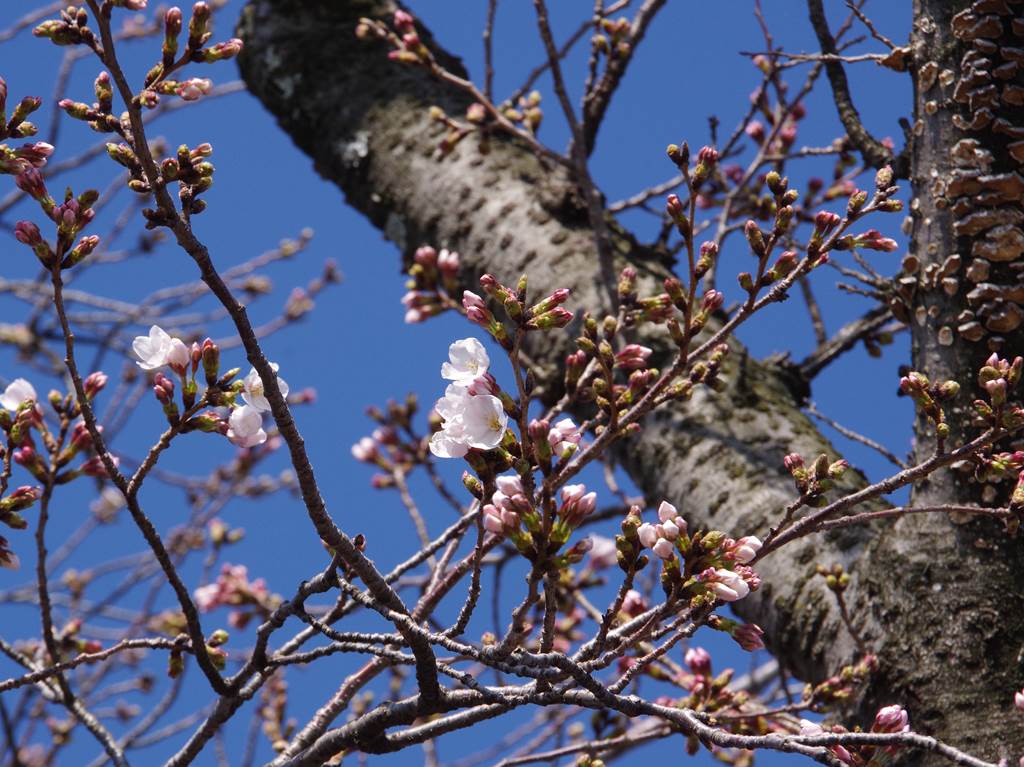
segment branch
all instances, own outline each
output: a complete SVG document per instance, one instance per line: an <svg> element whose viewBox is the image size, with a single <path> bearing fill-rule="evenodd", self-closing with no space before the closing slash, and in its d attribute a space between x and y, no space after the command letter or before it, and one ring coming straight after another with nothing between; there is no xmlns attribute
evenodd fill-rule
<svg viewBox="0 0 1024 767"><path fill-rule="evenodd" d="M829 29L822 0L807 0L810 19L823 54L822 58L841 122L851 140L863 156L865 163L874 168L880 168L887 165L892 166L896 178L907 178L909 171L909 159L905 156L894 157L893 153L869 133L862 123L858 112L853 104L843 63L837 58L838 54L835 41Z"/></svg>

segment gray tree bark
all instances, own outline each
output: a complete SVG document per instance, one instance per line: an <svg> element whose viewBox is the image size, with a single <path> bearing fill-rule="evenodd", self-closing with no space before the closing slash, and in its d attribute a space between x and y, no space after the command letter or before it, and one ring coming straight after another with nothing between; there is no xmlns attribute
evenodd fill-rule
<svg viewBox="0 0 1024 767"><path fill-rule="evenodd" d="M240 61L245 81L324 176L397 245L405 261L424 242L459 250L468 285L486 271L508 281L527 271L535 296L565 285L573 288L573 305L599 312L611 309L584 203L568 171L543 163L526 147L512 140L494 139L490 154L480 155L469 141L441 162L434 155L439 129L426 115L431 104L460 115L469 103L463 94L430 78L423 70L390 62L382 45L357 41L353 31L359 16L386 17L395 7L389 0L250 0L239 25L247 46ZM856 657L856 648L814 566L839 562L853 575L846 597L863 636L882 664L859 709L863 725L880 705L899 701L907 706L916 729L988 758L1024 754L1024 729L1012 707L1013 689L1023 685L1024 616L1021 547L984 522L957 525L937 515L915 515L895 524L882 523L804 539L773 554L761 567L763 588L736 605L743 616L762 625L771 648L786 667L803 679L820 680ZM675 502L692 525L762 536L796 494L781 461L787 452L837 454L801 411L791 371L753 359L733 340L727 391L657 413L619 458L649 499ZM913 153L913 186L922 208L915 219L914 248L925 264L971 246L954 238L950 209L936 210L930 187L932 170L948 170L952 108L923 119ZM914 363L934 378L972 379L979 354L958 337L951 348L936 343L936 330L964 302L965 285L952 300L939 290L918 291L915 301L941 304L939 319L914 328ZM914 52L923 60L942 50L941 68L960 66L946 1L916 0ZM641 295L656 293L669 269L610 218L617 271L630 262L641 274ZM977 490L943 473L917 490L916 500L929 503L977 499ZM570 335L549 334L529 351L547 373L548 386L571 345ZM425 29L423 38L449 70L461 72L459 61L436 46ZM918 85L915 110L924 117L928 94ZM849 471L842 490L863 486L864 478ZM643 338L665 356L670 346L663 338ZM919 455L928 454L927 428L920 428Z"/></svg>

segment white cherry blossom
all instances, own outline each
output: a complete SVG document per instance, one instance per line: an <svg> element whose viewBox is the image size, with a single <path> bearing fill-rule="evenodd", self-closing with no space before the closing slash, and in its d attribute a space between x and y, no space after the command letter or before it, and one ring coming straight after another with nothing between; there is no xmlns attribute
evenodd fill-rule
<svg viewBox="0 0 1024 767"><path fill-rule="evenodd" d="M249 404L233 409L229 418L229 427L226 435L233 444L245 448L256 446L266 441L267 435L262 427L263 419L260 411Z"/></svg>
<svg viewBox="0 0 1024 767"><path fill-rule="evenodd" d="M461 429L461 424L452 424L447 428L437 432L431 437L429 445L431 452L435 455L442 458L461 458L468 452L469 446L462 440Z"/></svg>
<svg viewBox="0 0 1024 767"><path fill-rule="evenodd" d="M267 412L271 410L270 403L266 398L262 381L256 369L252 368L243 381L244 388L242 392L242 397L247 404L262 412ZM277 381L282 397L288 397L289 387L285 380L278 376ZM279 368L279 364L271 362L270 366L276 375Z"/></svg>
<svg viewBox="0 0 1024 767"><path fill-rule="evenodd" d="M138 366L144 370L153 370L167 364L173 338L157 325L153 325L150 329L148 336L139 336L134 339L132 345L133 350L139 358Z"/></svg>
<svg viewBox="0 0 1024 767"><path fill-rule="evenodd" d="M489 359L483 346L475 337L454 342L449 348L450 361L442 364L442 376L452 381L446 388L444 396L435 403L435 410L442 419L442 429L432 436L429 445L432 453L438 457L451 458L463 457L471 449L489 450L498 446L502 441L507 425L508 417L499 398L471 385L486 375Z"/></svg>
<svg viewBox="0 0 1024 767"><path fill-rule="evenodd" d="M730 550L734 560L742 564L746 564L752 561L756 556L762 546L761 540L755 536L744 536L735 542Z"/></svg>
<svg viewBox="0 0 1024 767"><path fill-rule="evenodd" d="M171 338L166 355L166 363L176 372L181 376L191 363L191 353L189 348L182 340L175 338Z"/></svg>
<svg viewBox="0 0 1024 767"><path fill-rule="evenodd" d="M471 337L454 342L449 347L449 362L443 363L441 370L441 374L443 378L468 385L476 378L486 373L489 366L489 357L481 342L475 338Z"/></svg>
<svg viewBox="0 0 1024 767"><path fill-rule="evenodd" d="M713 579L705 582L709 589L720 599L727 602L738 601L749 594L749 586L739 574L723 568L719 568L714 571Z"/></svg>
<svg viewBox="0 0 1024 767"><path fill-rule="evenodd" d="M499 445L504 435L506 429L508 418L500 399L491 395L480 395L476 396L468 396L467 401L462 417L465 435L470 447L484 450L493 449Z"/></svg>
<svg viewBox="0 0 1024 767"><path fill-rule="evenodd" d="M7 386L0 398L0 404L4 408L11 411L16 411L22 403L29 400L38 402L38 398L36 392L30 382L23 378L16 378Z"/></svg>

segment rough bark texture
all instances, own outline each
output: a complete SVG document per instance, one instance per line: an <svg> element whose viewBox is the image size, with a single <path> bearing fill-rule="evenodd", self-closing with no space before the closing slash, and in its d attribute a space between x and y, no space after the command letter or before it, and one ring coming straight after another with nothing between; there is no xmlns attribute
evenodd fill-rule
<svg viewBox="0 0 1024 767"><path fill-rule="evenodd" d="M954 436L978 433L971 423L971 401L982 396L975 383L978 369L992 350L1010 358L1024 351L1020 330L1024 244L1021 167L1024 152L1014 161L1010 153L1014 141L1024 150L1023 87L1024 3L980 2L915 0L912 44L915 61L915 121L912 158L911 252L921 263L913 304L913 363L932 380L956 380L965 386L954 407L947 410ZM879 554L886 570L902 574L897 588L883 584L874 608L888 619L909 627L907 636L889 636L882 655L907 659L889 686L897 699L905 690L920 699L918 721L938 731L962 732L961 747L983 754L1017 756L1024 752L1024 727L1009 702L1024 680L1024 561L1020 540L1008 539L999 523L989 520L956 520L943 515L919 515L902 520ZM987 490L966 471L939 472L914 490L914 504L961 503L1005 506L1014 478ZM917 452L921 459L935 450L932 426L917 422ZM1007 46L1019 65L1004 67Z"/></svg>
<svg viewBox="0 0 1024 767"><path fill-rule="evenodd" d="M456 249L462 256L467 283L486 270L510 280L525 271L538 294L557 286L572 286L574 307L609 308L584 204L565 170L544 165L525 146L498 139L485 157L468 140L444 161L434 157L438 129L427 117L427 107L436 103L453 115L465 111L465 96L430 79L424 71L390 62L380 44L357 42L352 31L359 16L385 16L394 6L384 0L301 2L297 0L253 0L245 9L239 29L247 44L240 64L247 83L326 178L338 184L348 200L397 244L406 259L423 242ZM983 601L981 592L1021 586L1001 575L997 589L970 571L1003 549L962 551L944 541L941 560L925 554L936 542L909 531L907 537L894 535L892 526L879 525L815 537L785 548L764 563L762 590L738 604L744 616L761 624L781 662L804 679L821 679L855 656L854 645L841 623L833 601L813 572L816 563L841 562L854 576L847 596L870 645L881 652L884 674L868 694L870 704L905 700L919 728L992 757L1002 749L991 741L976 745L965 738L961 726L990 715L1018 752L1024 750L1019 723L1006 719L1013 698L1001 681L998 691L970 681L972 711L952 709L940 716L934 709L962 703L953 692L936 692L968 649L977 662L972 672L987 680L992 672L979 639L982 634L1006 638L997 613L967 609L966 599ZM782 455L795 451L807 456L835 451L801 412L785 371L749 358L734 341L728 390L658 414L619 458L649 499L673 500L692 524L739 533L764 533L794 495L791 480L782 471ZM654 293L668 269L611 221L618 269L630 261L642 272L642 293ZM550 370L560 363L570 346L549 335L529 352ZM438 51L446 66L458 72L459 62ZM1007 660L1012 650L1004 641L995 657ZM924 663L923 656L934 650L940 659ZM933 625L923 626L921 615L935 616ZM852 476L846 489L864 480ZM1016 658L1011 665L1021 684Z"/></svg>

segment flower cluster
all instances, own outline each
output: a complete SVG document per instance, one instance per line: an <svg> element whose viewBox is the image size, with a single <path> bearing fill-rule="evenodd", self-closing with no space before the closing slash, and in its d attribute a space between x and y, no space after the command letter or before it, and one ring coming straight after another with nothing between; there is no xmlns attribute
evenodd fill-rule
<svg viewBox="0 0 1024 767"><path fill-rule="evenodd" d="M146 336L136 336L131 347L138 358L137 365L144 370L153 371L166 366L176 374L182 385L183 404L188 416L187 427L205 431L219 431L238 447L249 448L265 443L268 437L263 427L263 415L271 410L260 375L254 367L242 380L233 380L239 371L235 368L220 376L218 347L208 338L201 344L194 342L190 347L154 324ZM175 425L179 420L179 411L174 399L175 383L158 371L154 377L154 395L163 406L170 422ZM230 407L230 412L226 421L215 412L196 413L198 390L196 375L201 366L208 388L197 404ZM282 396L288 397L289 385L278 376L277 383ZM279 369L277 363L269 363L275 375ZM239 395L245 404L237 403Z"/></svg>
<svg viewBox="0 0 1024 767"><path fill-rule="evenodd" d="M718 531L688 533L687 524L673 505L664 500L658 507L658 523L640 523L639 509L634 507L623 523L623 534L616 539L624 567L642 566L639 556L640 547L650 549L662 562L663 585L669 590L673 584L689 592L691 596L709 595L713 599L729 602L741 599L760 586L760 578L747 564L755 559L762 545L757 536L747 536L735 540ZM680 555L684 565L680 571Z"/></svg>
<svg viewBox="0 0 1024 767"><path fill-rule="evenodd" d="M484 273L479 282L485 294L500 304L506 316L519 328L525 331L547 330L566 327L575 315L562 306L570 294L569 288L559 288L533 305L526 305L527 283L526 275L521 276L515 289L501 283L492 275ZM504 324L498 320L488 307L485 298L467 289L463 294L462 304L468 319L484 328L505 350L512 350L512 341Z"/></svg>
<svg viewBox="0 0 1024 767"><path fill-rule="evenodd" d="M525 494L520 477L513 475L496 477L497 490L492 494L490 502L482 507L484 529L497 535L514 535L518 534L523 516L535 514L532 504Z"/></svg>
<svg viewBox="0 0 1024 767"><path fill-rule="evenodd" d="M588 492L583 483L562 486L560 493L560 502L557 512L558 520L552 532L552 539L559 544L567 541L572 531L578 527L596 509L597 493L592 491Z"/></svg>
<svg viewBox="0 0 1024 767"><path fill-rule="evenodd" d="M834 487L834 483L842 477L849 466L845 459L831 461L826 454L820 454L811 467L807 468L802 456L796 453L785 455L783 462L784 467L793 478L795 486L801 497L807 505L819 507L827 503L826 493Z"/></svg>
<svg viewBox="0 0 1024 767"><path fill-rule="evenodd" d="M10 382L0 395L0 428L10 449L1 490L6 493L11 461L24 469L43 485L62 485L82 476L107 477L107 467L99 455L90 455L76 467L69 468L68 464L81 453L94 453L92 435L80 417L81 408L74 396L52 391L46 400L61 422L60 431L51 431L34 386L22 377ZM42 497L41 488L22 484L0 499L0 523L17 530L26 528L28 523L21 514ZM86 399L90 400L104 388L108 377L101 372L95 372L82 381ZM18 557L10 550L7 539L0 538L0 567L16 568L19 563ZM38 434L43 445L38 449L34 433ZM115 456L109 456L115 467L119 461Z"/></svg>
<svg viewBox="0 0 1024 767"><path fill-rule="evenodd" d="M400 300L406 309L405 323L419 323L446 310L458 306L453 296L457 296L459 285L458 273L460 261L458 253L444 249L439 252L429 246L422 246L415 251L412 264L408 271L410 278L406 286L407 291Z"/></svg>
<svg viewBox="0 0 1024 767"><path fill-rule="evenodd" d="M1020 382L1022 370L1024 366L1024 358L1017 357L1011 362L993 353L986 361L984 366L979 370L978 381L979 386L987 392L992 409L986 409L975 404L976 409L991 418L991 411L1000 409L1006 404L1008 394L1014 391Z"/></svg>
<svg viewBox="0 0 1024 767"><path fill-rule="evenodd" d="M95 250L99 243L99 238L94 235L83 236L73 247L75 237L92 222L95 216L94 206L100 194L93 189L76 196L67 188L63 201L59 203L50 195L40 172L33 166L19 175L14 179L19 189L38 203L46 216L53 222L56 232L56 244L52 245L44 238L38 226L30 221L18 221L15 226L15 238L30 248L43 266L49 269L59 262L60 269L68 269L81 262Z"/></svg>
<svg viewBox="0 0 1024 767"><path fill-rule="evenodd" d="M899 750L899 746L876 746L870 745L845 747L840 744L826 747L840 762L851 767L864 767L868 765L885 764L895 752ZM877 712L870 731L874 733L901 733L910 731L909 717L905 709L898 705L890 705L882 708ZM839 725L824 727L814 722L804 719L799 722L801 735L812 736L832 733L841 734L849 731Z"/></svg>
<svg viewBox="0 0 1024 767"><path fill-rule="evenodd" d="M686 696L670 702L675 706L699 711L713 715L720 713L727 714L720 720L722 728L746 734L766 734L780 729L770 719L751 716L745 720L734 717L740 713L748 714L762 707L744 690L733 690L728 687L735 672L731 668L715 674L711 655L703 647L691 646L685 652L683 658L688 672L680 671L670 680L687 692ZM687 754L694 755L699 751L701 744L697 737L690 735L686 741ZM745 763L737 760L736 765ZM755 704L748 708L748 702Z"/></svg>
<svg viewBox="0 0 1024 767"><path fill-rule="evenodd" d="M435 455L443 458L464 457L471 449L490 450L500 445L504 436L508 420L502 400L488 391L495 391L494 379L487 372L490 362L484 346L475 337L453 342L449 348L449 361L442 365L441 376L453 382L447 386L444 396L435 404L435 410L443 420L441 429L430 438L430 450Z"/></svg>
<svg viewBox="0 0 1024 767"><path fill-rule="evenodd" d="M18 175L44 166L53 151L53 146L45 142L34 142L24 144L17 148L12 148L6 143L0 143L0 174ZM20 139L30 137L36 134L37 126L25 119L42 105L39 97L23 97L14 108L8 120L0 122L0 141L7 139ZM0 114L6 114L8 89L6 81L0 76Z"/></svg>
<svg viewBox="0 0 1024 767"><path fill-rule="evenodd" d="M883 237L879 231L873 229L858 235L847 235L836 240L834 247L837 251L856 249L861 249L888 252L896 251L898 244L894 239Z"/></svg>
<svg viewBox="0 0 1024 767"><path fill-rule="evenodd" d="M660 522L657 524L645 523L640 526L637 532L641 542L644 546L651 549L660 559L668 559L674 557L675 551L675 544L681 535L685 536L687 532L687 525L684 519L678 515L676 507L666 501L662 501L658 509L658 515Z"/></svg>
<svg viewBox="0 0 1024 767"><path fill-rule="evenodd" d="M197 608L205 613L221 606L253 609L235 609L229 614L228 621L235 628L242 629L256 616L266 617L280 602L280 597L270 594L263 578L250 581L248 577L247 568L243 565L224 564L220 573L214 582L195 589L194 596Z"/></svg>

